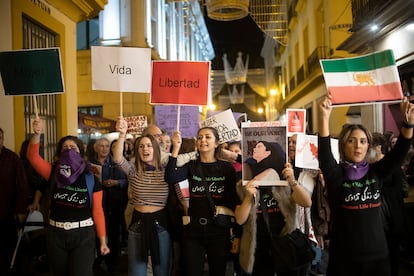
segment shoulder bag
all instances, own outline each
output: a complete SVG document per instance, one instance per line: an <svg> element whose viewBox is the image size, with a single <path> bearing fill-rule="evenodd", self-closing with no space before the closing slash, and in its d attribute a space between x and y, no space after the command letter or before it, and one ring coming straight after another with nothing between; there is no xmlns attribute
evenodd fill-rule
<svg viewBox="0 0 414 276"><path fill-rule="evenodd" d="M312 243L307 236L307 235L298 229L296 229L287 235L281 236L272 233L270 226L269 217L267 210L267 205L264 203L262 195L260 201L261 202L262 214L268 230L271 240L271 256L276 269L287 268L291 270L297 270L309 264L315 257L315 253L312 248Z"/></svg>

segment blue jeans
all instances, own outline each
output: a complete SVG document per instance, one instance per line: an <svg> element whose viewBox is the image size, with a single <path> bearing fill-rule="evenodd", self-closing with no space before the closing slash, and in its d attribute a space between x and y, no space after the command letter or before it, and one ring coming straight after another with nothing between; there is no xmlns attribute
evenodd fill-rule
<svg viewBox="0 0 414 276"><path fill-rule="evenodd" d="M148 260L142 260L140 253L141 239L146 237L143 237L142 230L139 222L135 222L129 227L128 246L128 275L139 276L143 276L147 275L147 268ZM156 265L154 263L152 264L154 276L169 276L171 267L171 241L170 236L167 230L159 224L157 224L157 229L159 244L160 263Z"/></svg>

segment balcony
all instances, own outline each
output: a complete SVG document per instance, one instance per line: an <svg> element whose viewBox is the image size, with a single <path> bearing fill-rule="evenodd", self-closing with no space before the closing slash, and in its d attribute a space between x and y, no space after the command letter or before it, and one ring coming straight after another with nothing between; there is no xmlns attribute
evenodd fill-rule
<svg viewBox="0 0 414 276"><path fill-rule="evenodd" d="M363 53L377 41L385 36L403 24L414 18L414 1L398 0L352 0L353 26L351 30L353 34L341 44L337 48L337 50L344 50L350 53ZM381 28L374 34L370 28L373 22Z"/></svg>

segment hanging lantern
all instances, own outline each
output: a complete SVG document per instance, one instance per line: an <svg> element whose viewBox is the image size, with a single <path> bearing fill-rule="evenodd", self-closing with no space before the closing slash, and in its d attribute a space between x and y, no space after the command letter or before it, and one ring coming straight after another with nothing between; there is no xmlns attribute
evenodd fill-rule
<svg viewBox="0 0 414 276"><path fill-rule="evenodd" d="M207 13L208 17L215 20L224 21L230 21L237 20L243 18L247 16L249 12L249 0L206 0Z"/></svg>

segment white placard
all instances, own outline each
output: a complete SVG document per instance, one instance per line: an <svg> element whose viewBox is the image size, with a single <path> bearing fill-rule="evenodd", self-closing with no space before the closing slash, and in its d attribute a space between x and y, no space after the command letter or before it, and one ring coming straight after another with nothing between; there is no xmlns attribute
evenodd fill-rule
<svg viewBox="0 0 414 276"><path fill-rule="evenodd" d="M149 93L151 88L151 76L152 72L151 49L147 48L96 46L91 48L92 64L92 90L102 90L124 92L136 92Z"/></svg>

